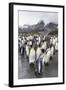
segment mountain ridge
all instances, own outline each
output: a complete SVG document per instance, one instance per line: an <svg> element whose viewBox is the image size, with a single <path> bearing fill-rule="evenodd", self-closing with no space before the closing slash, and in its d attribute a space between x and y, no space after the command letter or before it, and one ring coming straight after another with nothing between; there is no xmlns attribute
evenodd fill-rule
<svg viewBox="0 0 66 90"><path fill-rule="evenodd" d="M38 22L37 24L31 25L25 25L21 28L22 27L17 28L20 29L18 31L19 33L28 32L40 32L49 33L56 30L57 32L58 30L58 24L56 24L52 22L51 22L46 25L44 25L46 24L42 21Z"/></svg>

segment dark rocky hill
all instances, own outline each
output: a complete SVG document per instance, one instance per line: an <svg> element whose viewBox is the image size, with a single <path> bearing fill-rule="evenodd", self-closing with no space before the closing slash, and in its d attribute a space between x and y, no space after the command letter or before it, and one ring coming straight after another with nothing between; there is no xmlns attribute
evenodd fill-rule
<svg viewBox="0 0 66 90"><path fill-rule="evenodd" d="M41 32L48 33L49 34L54 32L52 31L57 32L58 32L58 24L53 23L51 22L46 25L44 25L46 24L42 21L38 22L37 24L31 25L24 25L21 29L19 26L19 32L18 30L19 33L28 32Z"/></svg>

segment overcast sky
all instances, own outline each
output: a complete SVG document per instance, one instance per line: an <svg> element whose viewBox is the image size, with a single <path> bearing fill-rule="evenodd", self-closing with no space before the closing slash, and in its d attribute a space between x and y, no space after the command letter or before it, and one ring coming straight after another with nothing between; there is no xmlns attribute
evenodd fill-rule
<svg viewBox="0 0 66 90"><path fill-rule="evenodd" d="M19 11L19 26L22 26L26 24L29 25L37 24L40 20L43 20L45 24L45 25L50 22L54 22L54 23L58 24L58 13L54 12L41 12L27 11Z"/></svg>

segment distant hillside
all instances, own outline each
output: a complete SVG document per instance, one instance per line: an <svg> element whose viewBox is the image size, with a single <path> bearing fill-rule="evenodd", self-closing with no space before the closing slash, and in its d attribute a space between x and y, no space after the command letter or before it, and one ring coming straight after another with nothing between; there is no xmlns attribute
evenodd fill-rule
<svg viewBox="0 0 66 90"><path fill-rule="evenodd" d="M57 27L59 25L52 22L49 23L44 27L52 29Z"/></svg>
<svg viewBox="0 0 66 90"><path fill-rule="evenodd" d="M58 24L56 24L51 22L49 23L45 26L45 28L46 32L49 33L54 31L58 31Z"/></svg>
<svg viewBox="0 0 66 90"><path fill-rule="evenodd" d="M52 31L47 34L49 35L58 35L58 31L56 30L54 31Z"/></svg>
<svg viewBox="0 0 66 90"><path fill-rule="evenodd" d="M49 35L49 33L54 31L58 31L58 27L57 29L58 25L51 22L49 23L45 26L45 23L42 21L38 22L37 24L31 25L24 25L21 29L19 26L19 32L18 30L19 33L28 32L41 32L48 33Z"/></svg>

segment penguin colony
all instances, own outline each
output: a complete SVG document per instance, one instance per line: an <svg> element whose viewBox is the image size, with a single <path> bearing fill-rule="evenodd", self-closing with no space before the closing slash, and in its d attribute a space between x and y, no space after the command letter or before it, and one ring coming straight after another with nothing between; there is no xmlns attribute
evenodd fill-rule
<svg viewBox="0 0 66 90"><path fill-rule="evenodd" d="M43 66L46 65L48 65L51 59L53 59L53 57L56 51L57 53L58 51L58 37L56 36L51 36L47 35L49 36L43 35L36 35L38 34L34 35L29 35L31 34L27 35L28 36L24 35L20 36L18 38L18 50L21 55L22 56L26 57L26 60L28 60L30 66L33 65L34 65L35 71L36 72L39 74L42 74L43 70Z"/></svg>

